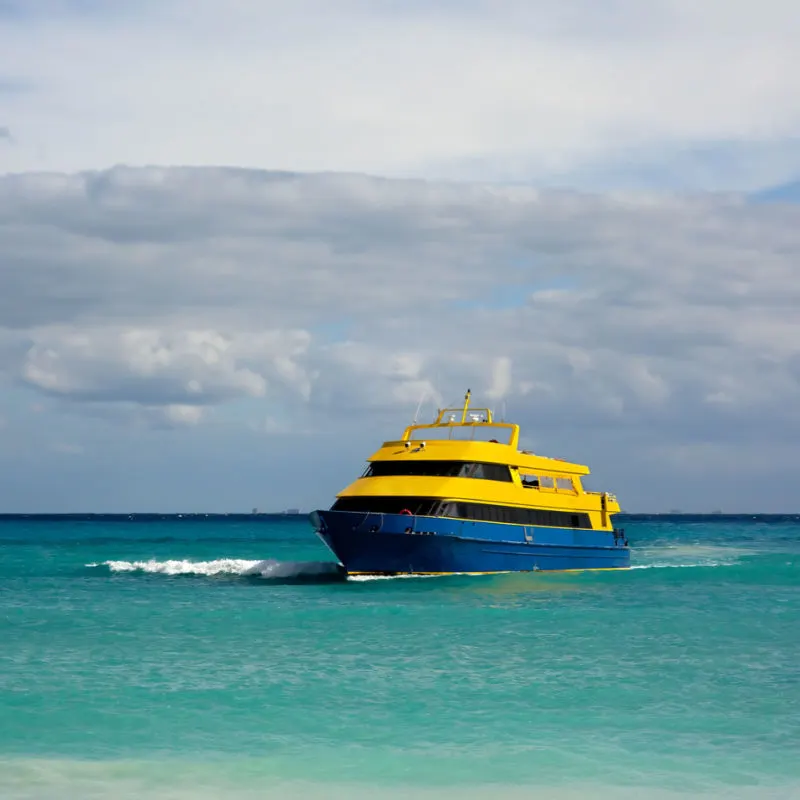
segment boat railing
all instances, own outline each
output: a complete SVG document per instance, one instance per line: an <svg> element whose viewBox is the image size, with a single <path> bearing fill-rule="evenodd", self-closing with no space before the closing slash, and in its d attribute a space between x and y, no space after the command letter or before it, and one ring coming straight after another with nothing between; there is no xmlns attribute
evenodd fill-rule
<svg viewBox="0 0 800 800"><path fill-rule="evenodd" d="M615 494L609 492L595 491L586 491L585 494L590 495L603 496L604 494L608 501L617 502L617 498Z"/></svg>
<svg viewBox="0 0 800 800"><path fill-rule="evenodd" d="M477 441L497 443L509 445L513 442L516 434L517 426L509 423L468 423L462 424L458 422L452 423L448 422L443 424L436 424L412 426L406 430L402 441L416 441L423 440L440 441L444 440L465 441Z"/></svg>

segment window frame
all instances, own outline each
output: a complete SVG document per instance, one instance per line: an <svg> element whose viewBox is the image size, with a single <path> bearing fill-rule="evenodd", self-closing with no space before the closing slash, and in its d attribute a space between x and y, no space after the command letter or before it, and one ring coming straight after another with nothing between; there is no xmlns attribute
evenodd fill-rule
<svg viewBox="0 0 800 800"><path fill-rule="evenodd" d="M416 459L412 460L398 459L370 461L360 478L387 477L424 477L463 478L471 480L488 480L504 483L513 483L513 477L509 465L493 462L466 461L437 459ZM407 468L394 471L385 471L384 465L402 465ZM478 474L463 474L468 469ZM435 465L441 465L438 471L432 471Z"/></svg>

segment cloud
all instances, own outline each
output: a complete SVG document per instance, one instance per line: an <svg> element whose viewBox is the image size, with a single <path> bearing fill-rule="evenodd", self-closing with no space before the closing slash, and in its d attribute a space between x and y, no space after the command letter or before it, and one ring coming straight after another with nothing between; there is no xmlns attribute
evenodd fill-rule
<svg viewBox="0 0 800 800"><path fill-rule="evenodd" d="M750 3L622 0L602 6L584 1L567 5L551 0L422 4L343 2L332 8L319 0L298 3L223 4L217 0L169 0L139 4L135 15L119 4L38 3L36 9L11 16L0 29L0 51L32 90L13 95L15 129L28 145L15 148L10 170L99 168L119 163L263 166L309 171L337 170L461 179L562 181L570 176L593 180L613 161L629 184L633 165L674 185L676 173L687 174L686 186L730 181L730 152L754 151L752 168L742 170L741 180L752 186L776 183L799 166L794 148L800 119L798 17L793 0ZM781 150L780 163L762 163L764 149ZM699 165L691 153L712 149ZM130 54L147 52L148 58L132 61Z"/></svg>
<svg viewBox="0 0 800 800"><path fill-rule="evenodd" d="M0 305L9 373L40 392L77 401L202 407L278 391L315 404L351 403L386 407L444 395L441 388L473 380L494 400L534 384L565 417L576 410L618 418L627 413L668 414L671 401L705 407L723 392L735 409L763 407L797 388L788 365L798 356L796 256L799 246L796 209L750 205L737 196L647 198L385 180L345 175L306 176L217 169L118 169L97 174L12 176L0 181L0 214L7 233L0 246L5 267ZM517 285L520 303L496 306L488 301L495 285ZM326 341L323 325L347 321L351 335L343 341ZM566 281L567 289L534 288L555 279Z"/></svg>
<svg viewBox="0 0 800 800"><path fill-rule="evenodd" d="M494 360L492 371L492 378L491 383L486 392L488 398L495 400L502 400L509 392L512 386L512 364L511 359L505 356L501 356Z"/></svg>
<svg viewBox="0 0 800 800"><path fill-rule="evenodd" d="M122 430L141 431L145 430L162 431L196 427L209 417L209 406L161 402L154 403L117 399L112 401L83 401L78 404L68 402L59 406L55 406L56 410L84 417L94 424L100 420Z"/></svg>
<svg viewBox="0 0 800 800"><path fill-rule="evenodd" d="M6 126L0 126L0 141L4 141L8 143L13 142L13 139L10 128Z"/></svg>
<svg viewBox="0 0 800 800"><path fill-rule="evenodd" d="M203 415L203 409L190 405L171 404L161 409L148 409L146 410L160 411L163 415L163 420L165 424L178 426L185 425L195 425L199 423Z"/></svg>
<svg viewBox="0 0 800 800"><path fill-rule="evenodd" d="M111 419L128 418L138 423L150 423L157 427L197 424L206 414L204 409L241 398L259 398L282 391L291 393L301 400L309 400L311 376L298 360L308 349L309 337L305 331L236 331L227 335L215 330L180 330L173 321L169 330L138 327L121 328L113 324L82 327L42 327L15 337L29 339L30 345L19 364L17 378L22 384L59 400L83 404L83 409Z"/></svg>
<svg viewBox="0 0 800 800"><path fill-rule="evenodd" d="M34 336L34 343L28 352L21 372L25 383L47 393L88 401L135 400L145 404L154 400L168 404L191 401L201 406L241 395L264 396L267 383L263 376L236 364L236 343L214 331L183 331L170 335L158 330L140 329L117 330L101 328L72 332L64 329L38 331Z"/></svg>
<svg viewBox="0 0 800 800"><path fill-rule="evenodd" d="M489 402L523 425L526 444L537 450L632 472L678 470L681 458L715 469L724 453L742 465L773 450L788 458L781 443L800 432L800 280L800 207L755 203L734 194L681 196L605 195L490 185L465 185L332 174L306 175L214 168L118 168L95 174L17 174L0 179L0 382L48 404L41 416L104 420L113 428L249 431L264 436L293 431L353 439L357 432L394 430L409 421L422 398L424 419L438 406L458 403L469 386L477 406ZM498 286L514 301L497 303Z"/></svg>

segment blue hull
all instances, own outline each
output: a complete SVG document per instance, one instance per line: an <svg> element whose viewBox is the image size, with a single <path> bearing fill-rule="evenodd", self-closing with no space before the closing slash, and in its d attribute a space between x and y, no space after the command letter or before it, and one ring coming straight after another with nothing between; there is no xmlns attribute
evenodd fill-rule
<svg viewBox="0 0 800 800"><path fill-rule="evenodd" d="M625 568L630 567L630 552L622 535L607 531L515 525L482 521L363 512L319 510L310 515L318 534L349 573L410 574L476 573Z"/></svg>

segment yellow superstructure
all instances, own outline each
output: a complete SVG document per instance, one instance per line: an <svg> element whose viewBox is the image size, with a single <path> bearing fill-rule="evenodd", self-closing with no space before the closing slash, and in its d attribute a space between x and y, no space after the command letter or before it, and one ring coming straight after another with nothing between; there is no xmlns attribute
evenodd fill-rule
<svg viewBox="0 0 800 800"><path fill-rule="evenodd" d="M432 424L413 424L406 428L400 440L386 441L368 460L369 464L364 474L336 496L347 503L349 499L407 497L437 499L443 504L454 503L509 509L532 509L540 512L545 525L562 528L565 523L556 520L571 519L574 527L613 531L612 515L621 511L616 497L610 493L585 491L581 480L591 472L587 466L519 450L519 424L495 422L489 408L469 409L470 392L466 393L463 407L441 409ZM444 470L450 474L424 474Z"/></svg>

